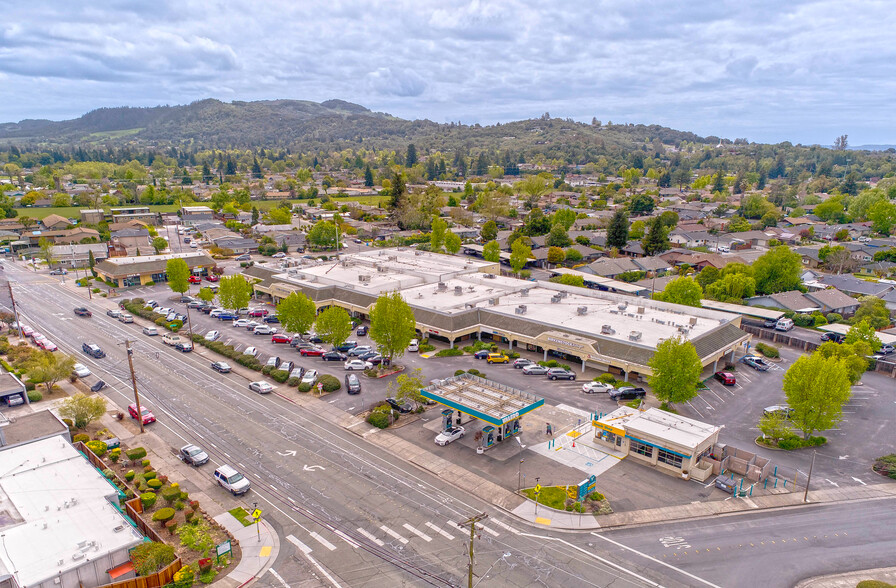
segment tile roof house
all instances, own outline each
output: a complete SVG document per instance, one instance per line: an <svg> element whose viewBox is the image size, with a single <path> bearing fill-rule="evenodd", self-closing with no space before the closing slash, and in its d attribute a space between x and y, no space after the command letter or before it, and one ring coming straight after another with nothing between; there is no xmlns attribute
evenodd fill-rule
<svg viewBox="0 0 896 588"><path fill-rule="evenodd" d="M71 220L56 214L50 214L40 221L40 226L45 230L61 230L66 228L72 224Z"/></svg>
<svg viewBox="0 0 896 588"><path fill-rule="evenodd" d="M748 298L743 302L750 306L763 306L779 308L796 312L807 313L818 311L824 314L837 313L846 316L850 316L856 312L860 302L855 299L834 288L804 294L798 290Z"/></svg>
<svg viewBox="0 0 896 588"><path fill-rule="evenodd" d="M629 258L622 257L618 258L610 258L602 259L577 269L583 272L605 277L612 278L620 274L633 271L643 271Z"/></svg>
<svg viewBox="0 0 896 588"><path fill-rule="evenodd" d="M818 304L825 314L833 312L846 316L850 316L854 314L859 306L858 300L834 288L820 290L804 294L805 298Z"/></svg>

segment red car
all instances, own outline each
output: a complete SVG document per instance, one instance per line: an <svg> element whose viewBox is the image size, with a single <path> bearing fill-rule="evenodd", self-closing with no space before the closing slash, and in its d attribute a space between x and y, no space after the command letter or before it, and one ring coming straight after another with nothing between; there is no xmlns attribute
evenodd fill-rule
<svg viewBox="0 0 896 588"><path fill-rule="evenodd" d="M727 372L716 372L714 375L715 379L716 379L725 385L736 385L736 379L734 374Z"/></svg>
<svg viewBox="0 0 896 588"><path fill-rule="evenodd" d="M205 277L206 281L213 282L217 282L219 281L219 277L214 274L210 274Z"/></svg>
<svg viewBox="0 0 896 588"><path fill-rule="evenodd" d="M268 315L269 311L265 309L253 309L247 314L251 317L264 317Z"/></svg>
<svg viewBox="0 0 896 588"><path fill-rule="evenodd" d="M145 405L141 405L142 420L144 425L157 421L153 414ZM128 410L129 414L133 419L137 419L137 407L135 403L129 405Z"/></svg>
<svg viewBox="0 0 896 588"><path fill-rule="evenodd" d="M287 335L283 334L274 334L271 338L271 343L290 343L292 338Z"/></svg>
<svg viewBox="0 0 896 588"><path fill-rule="evenodd" d="M201 276L191 275L188 279L189 283L201 283Z"/></svg>
<svg viewBox="0 0 896 588"><path fill-rule="evenodd" d="M300 354L303 356L322 356L325 352L323 348L317 347L313 348L306 348L300 349Z"/></svg>

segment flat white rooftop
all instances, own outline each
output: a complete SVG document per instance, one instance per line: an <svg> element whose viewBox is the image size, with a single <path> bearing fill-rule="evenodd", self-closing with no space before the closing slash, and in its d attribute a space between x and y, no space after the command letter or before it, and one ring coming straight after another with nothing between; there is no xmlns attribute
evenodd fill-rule
<svg viewBox="0 0 896 588"><path fill-rule="evenodd" d="M103 261L116 265L125 265L158 261L165 261L178 258L182 259L186 259L209 256L204 252L188 252L184 253L174 253L157 255L125 257L115 257L109 258Z"/></svg>
<svg viewBox="0 0 896 588"><path fill-rule="evenodd" d="M0 576L4 570L15 575L19 586L34 585L68 570L80 567L87 560L141 543L142 538L110 501L118 502L117 491L73 446L58 436L0 451L0 513L5 513L0 522L4 550L0 550Z"/></svg>
<svg viewBox="0 0 896 588"><path fill-rule="evenodd" d="M650 408L643 412L627 407L621 407L598 420L597 422L625 430L626 436L637 436L641 435L663 440L679 446L693 449L716 433L721 427L701 422L655 408Z"/></svg>

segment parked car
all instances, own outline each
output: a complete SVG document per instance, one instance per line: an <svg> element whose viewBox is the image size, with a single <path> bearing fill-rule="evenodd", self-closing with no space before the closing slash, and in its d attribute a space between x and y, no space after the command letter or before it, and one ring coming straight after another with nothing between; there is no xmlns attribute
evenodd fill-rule
<svg viewBox="0 0 896 588"><path fill-rule="evenodd" d="M223 465L214 471L214 477L218 484L235 495L239 495L247 493L251 486L249 480L235 469L228 465Z"/></svg>
<svg viewBox="0 0 896 588"><path fill-rule="evenodd" d="M435 442L437 445L444 446L463 437L465 433L464 427L460 426L455 426L439 433L435 438Z"/></svg>
<svg viewBox="0 0 896 588"><path fill-rule="evenodd" d="M359 336L366 336L368 333L368 327L364 325L360 325L355 333Z"/></svg>
<svg viewBox="0 0 896 588"><path fill-rule="evenodd" d="M609 391L609 395L610 399L615 401L622 400L631 400L644 398L646 395L646 389L639 387L624 386L614 390Z"/></svg>
<svg viewBox="0 0 896 588"><path fill-rule="evenodd" d="M350 373L352 374L346 374L345 379L345 383L346 389L348 394L353 395L360 394L361 390L361 384L359 379L356 374Z"/></svg>
<svg viewBox="0 0 896 588"><path fill-rule="evenodd" d="M157 307L153 309L153 312L164 316L168 316L173 310L172 308L164 307ZM116 316L117 318L117 313Z"/></svg>
<svg viewBox="0 0 896 588"><path fill-rule="evenodd" d="M531 364L535 362L528 359L522 358L517 358L511 363L515 369L521 369L526 366Z"/></svg>
<svg viewBox="0 0 896 588"><path fill-rule="evenodd" d="M145 302L145 306L151 308L155 308L160 305L155 301L153 300L149 300Z"/></svg>
<svg viewBox="0 0 896 588"><path fill-rule="evenodd" d="M263 324L256 321L249 319L243 319L249 321L245 323L245 329L250 332L254 331L255 327L261 326Z"/></svg>
<svg viewBox="0 0 896 588"><path fill-rule="evenodd" d="M86 377L91 375L91 371L84 365L79 363L75 363L73 367L73 372L77 377L82 378Z"/></svg>
<svg viewBox="0 0 896 588"><path fill-rule="evenodd" d="M323 341L318 335L314 334L310 334L307 338L308 342L310 343L319 344L323 343Z"/></svg>
<svg viewBox="0 0 896 588"><path fill-rule="evenodd" d="M196 300L187 303L187 308L194 309L201 309L205 304L204 302Z"/></svg>
<svg viewBox="0 0 896 588"><path fill-rule="evenodd" d="M214 274L210 274L206 276L205 275L205 279L210 282L214 283L219 281L219 276L218 276Z"/></svg>
<svg viewBox="0 0 896 588"><path fill-rule="evenodd" d="M141 405L140 409L140 413L142 416L142 421L144 425L157 421L153 414L145 405ZM129 405L128 410L129 415L134 419L138 419L137 404L135 403Z"/></svg>
<svg viewBox="0 0 896 588"><path fill-rule="evenodd" d="M324 348L318 347L313 347L309 348L300 348L299 351L302 356L322 356L325 352Z"/></svg>
<svg viewBox="0 0 896 588"><path fill-rule="evenodd" d="M197 283L195 284L201 283L202 280L200 276L192 275L188 277L188 282L192 284L193 283Z"/></svg>
<svg viewBox="0 0 896 588"><path fill-rule="evenodd" d="M118 309L111 309L106 312L107 316L108 316L112 318L118 318L120 314L120 310Z"/></svg>
<svg viewBox="0 0 896 588"><path fill-rule="evenodd" d="M284 258L286 257L286 253L282 252L278 252L272 255L272 258L281 259L279 258Z"/></svg>
<svg viewBox="0 0 896 588"><path fill-rule="evenodd" d="M419 342L416 338L411 340L407 348L408 353L409 352L418 352L419 350Z"/></svg>
<svg viewBox="0 0 896 588"><path fill-rule="evenodd" d="M379 354L377 354L371 357L362 358L373 365L379 365L381 364L386 366L390 365L390 359Z"/></svg>
<svg viewBox="0 0 896 588"><path fill-rule="evenodd" d="M93 316L90 310L85 307L77 307L75 308L74 309L74 313L78 316L88 317L88 318Z"/></svg>
<svg viewBox="0 0 896 588"><path fill-rule="evenodd" d="M268 315L263 318L263 322L269 324L279 324L280 322L280 318L276 315Z"/></svg>
<svg viewBox="0 0 896 588"><path fill-rule="evenodd" d="M759 371L766 371L770 368L770 364L762 358L755 356L749 355L743 357L740 361L744 363L750 367Z"/></svg>
<svg viewBox="0 0 896 588"><path fill-rule="evenodd" d="M391 398L386 398L386 402L390 405L391 408L403 414L409 413L413 411L413 406L411 402L406 400L400 403L397 399L390 397Z"/></svg>
<svg viewBox="0 0 896 588"><path fill-rule="evenodd" d="M291 372L295 365L293 361L282 361L278 364L277 369L288 373Z"/></svg>
<svg viewBox="0 0 896 588"><path fill-rule="evenodd" d="M896 352L896 346L893 345L888 343L886 343L881 346L879 353L886 355L894 353L895 350Z"/></svg>
<svg viewBox="0 0 896 588"><path fill-rule="evenodd" d="M267 325L257 325L253 330L253 335L271 335L276 334L278 330Z"/></svg>
<svg viewBox="0 0 896 588"><path fill-rule="evenodd" d="M341 352L347 352L349 351L358 345L356 341L346 341L333 347L335 350Z"/></svg>
<svg viewBox="0 0 896 588"><path fill-rule="evenodd" d="M252 309L247 313L251 317L264 317L268 315L269 311L266 309Z"/></svg>
<svg viewBox="0 0 896 588"><path fill-rule="evenodd" d="M350 357L359 357L367 353L373 352L373 347L368 345L360 345L362 346L357 346L349 350L347 355Z"/></svg>
<svg viewBox="0 0 896 588"><path fill-rule="evenodd" d="M491 353L487 350L480 350L476 352L475 352L473 356L476 359L487 359L490 354Z"/></svg>
<svg viewBox="0 0 896 588"><path fill-rule="evenodd" d="M344 370L348 371L359 370L365 370L372 369L373 364L359 359L350 359L344 363Z"/></svg>
<svg viewBox="0 0 896 588"><path fill-rule="evenodd" d="M781 318L776 322L775 326L775 330L780 331L791 331L794 327L794 320L787 318Z"/></svg>
<svg viewBox="0 0 896 588"><path fill-rule="evenodd" d="M265 365L270 366L275 369L279 366L281 361L279 357L277 356L270 356Z"/></svg>
<svg viewBox="0 0 896 588"><path fill-rule="evenodd" d="M244 355L249 355L256 358L259 352L257 348L253 346L251 346L246 348L243 352Z"/></svg>
<svg viewBox="0 0 896 588"><path fill-rule="evenodd" d="M775 405L764 408L763 413L764 415L769 416L775 414L777 414L783 418L789 419L793 413L793 409L787 405Z"/></svg>
<svg viewBox="0 0 896 588"><path fill-rule="evenodd" d="M211 362L211 368L216 371L220 373L230 373L232 369L226 362Z"/></svg>
<svg viewBox="0 0 896 588"><path fill-rule="evenodd" d="M271 337L271 342L278 344L287 344L291 342L291 338L287 335L283 334L273 334Z"/></svg>
<svg viewBox="0 0 896 588"><path fill-rule="evenodd" d="M290 371L289 378L297 378L301 379L306 369L300 366L296 366Z"/></svg>
<svg viewBox="0 0 896 588"><path fill-rule="evenodd" d="M197 467L206 463L209 461L209 456L203 449L191 444L181 448L179 454L180 458L186 463Z"/></svg>
<svg viewBox="0 0 896 588"><path fill-rule="evenodd" d="M574 372L567 370L563 368L550 368L546 374L547 378L551 380L564 379L571 380L575 380L576 376Z"/></svg>
<svg viewBox="0 0 896 588"><path fill-rule="evenodd" d="M35 343L42 349L46 351L54 351L59 350L55 343L45 338L43 338Z"/></svg>
<svg viewBox="0 0 896 588"><path fill-rule="evenodd" d="M207 332L204 338L207 341L216 341L220 336L220 332L216 330L212 330L208 332Z"/></svg>
<svg viewBox="0 0 896 588"><path fill-rule="evenodd" d="M533 363L523 367L521 372L525 375L544 375L548 373L548 368L535 363Z"/></svg>
<svg viewBox="0 0 896 588"><path fill-rule="evenodd" d="M344 361L348 358L346 355L337 351L330 351L321 355L322 360L327 361Z"/></svg>
<svg viewBox="0 0 896 588"><path fill-rule="evenodd" d="M232 323L233 328L234 327L241 328L245 328L249 325L250 321L249 319L241 318L236 320L235 319Z"/></svg>
<svg viewBox="0 0 896 588"><path fill-rule="evenodd" d="M509 357L501 353L489 353L486 359L488 364L502 363L504 364L509 363Z"/></svg>
<svg viewBox="0 0 896 588"><path fill-rule="evenodd" d="M240 317L235 313L225 311L217 315L216 319L217 318L222 321L230 320L230 321L238 319Z"/></svg>
<svg viewBox="0 0 896 588"><path fill-rule="evenodd" d="M835 343L842 344L845 340L846 336L844 334L833 332L826 332L821 335L821 341L825 342L830 341Z"/></svg>
<svg viewBox="0 0 896 588"><path fill-rule="evenodd" d="M260 394L267 394L273 391L273 387L269 383L262 381L257 381L249 383L249 389Z"/></svg>
<svg viewBox="0 0 896 588"><path fill-rule="evenodd" d="M184 353L193 351L193 346L192 342L188 341L182 341L175 344L174 348Z"/></svg>
<svg viewBox="0 0 896 588"><path fill-rule="evenodd" d="M306 370L303 374L301 379L301 383L306 384L313 385L316 381L318 377L318 370L309 369L311 370Z"/></svg>
<svg viewBox="0 0 896 588"><path fill-rule="evenodd" d="M584 383L582 389L584 394L592 394L609 393L616 388L612 385L603 382L595 381Z"/></svg>
<svg viewBox="0 0 896 588"><path fill-rule="evenodd" d="M90 391L95 393L100 391L101 390L106 387L106 383L102 380L98 380L97 382L93 384L90 388Z"/></svg>
<svg viewBox="0 0 896 588"><path fill-rule="evenodd" d="M95 344L91 343L82 343L82 351L87 354L95 358L101 358L105 357L105 354L100 347Z"/></svg>
<svg viewBox="0 0 896 588"><path fill-rule="evenodd" d="M720 382L724 385L736 385L736 379L735 375L729 372L724 372L720 371L714 373L714 378Z"/></svg>

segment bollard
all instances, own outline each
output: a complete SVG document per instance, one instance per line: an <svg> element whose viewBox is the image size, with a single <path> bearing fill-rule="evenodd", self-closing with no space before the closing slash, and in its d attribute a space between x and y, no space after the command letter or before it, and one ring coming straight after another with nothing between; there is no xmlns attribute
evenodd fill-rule
<svg viewBox="0 0 896 588"><path fill-rule="evenodd" d="M767 485L768 479L767 477L764 482L764 489L767 489Z"/></svg>
<svg viewBox="0 0 896 588"><path fill-rule="evenodd" d="M749 496L752 496L753 486L754 485L751 485L749 491Z"/></svg>
<svg viewBox="0 0 896 588"><path fill-rule="evenodd" d="M778 480L779 479L775 478L775 482L773 488L776 488L777 486Z"/></svg>
<svg viewBox="0 0 896 588"><path fill-rule="evenodd" d="M786 488L787 481L785 478L783 481L783 487Z"/></svg>
<svg viewBox="0 0 896 588"><path fill-rule="evenodd" d="M777 477L777 472L778 466L775 466L774 472L773 476Z"/></svg>

